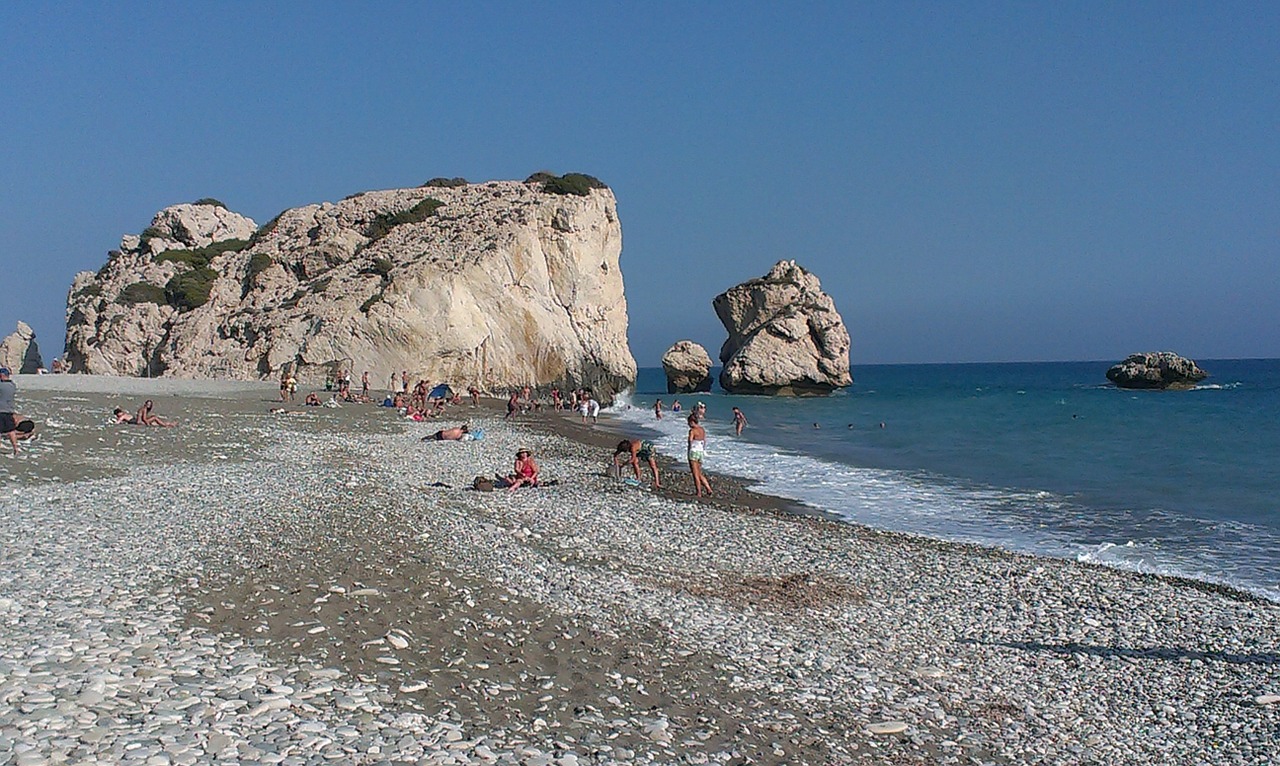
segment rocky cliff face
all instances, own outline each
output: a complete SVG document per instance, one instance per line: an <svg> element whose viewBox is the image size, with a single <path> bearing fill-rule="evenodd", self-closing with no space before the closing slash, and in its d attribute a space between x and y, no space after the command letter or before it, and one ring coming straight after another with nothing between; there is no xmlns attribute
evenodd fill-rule
<svg viewBox="0 0 1280 766"><path fill-rule="evenodd" d="M100 272L77 274L68 299L67 360L73 372L252 379L275 377L284 366L294 366L303 382L315 383L339 368L369 372L380 389L393 371L408 370L413 376L493 391L511 385L589 386L606 395L633 383L637 370L626 340L627 314L620 267L621 233L613 193L600 187L580 195L546 193L541 182L492 182L454 187L401 189L362 193L341 201L290 209L264 226L215 205L180 205L161 211L142 236L126 236Z"/></svg>
<svg viewBox="0 0 1280 766"><path fill-rule="evenodd" d="M35 338L35 334L31 327L24 322L19 321L15 332L5 337L0 343L0 367L8 368L14 373L31 374L35 373L44 366Z"/></svg>
<svg viewBox="0 0 1280 766"><path fill-rule="evenodd" d="M732 393L786 395L821 395L852 383L849 364L850 337L832 299L822 291L818 278L792 261L780 261L763 277L736 286L714 298L713 307L730 335L719 352L724 367L720 376L721 387Z"/></svg>
<svg viewBox="0 0 1280 766"><path fill-rule="evenodd" d="M1193 361L1171 352L1147 352L1134 354L1108 369L1105 376L1118 387L1132 389L1189 389L1209 375Z"/></svg>

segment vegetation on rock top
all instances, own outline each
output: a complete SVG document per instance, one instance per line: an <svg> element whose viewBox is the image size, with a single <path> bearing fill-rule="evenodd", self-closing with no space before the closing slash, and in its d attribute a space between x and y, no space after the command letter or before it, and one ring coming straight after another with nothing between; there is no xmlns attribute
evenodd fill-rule
<svg viewBox="0 0 1280 766"><path fill-rule="evenodd" d="M250 244L248 240L231 239L212 243L207 246L195 249L177 250L167 250L154 257L157 263L171 262L183 264L199 269L208 266L214 257L226 252L238 252L247 248Z"/></svg>
<svg viewBox="0 0 1280 766"><path fill-rule="evenodd" d="M212 206L224 209L228 209L224 203L215 198L201 198L190 204L197 206Z"/></svg>
<svg viewBox="0 0 1280 766"><path fill-rule="evenodd" d="M444 206L444 202L428 197L407 210L392 214L383 213L376 216L367 227L365 234L369 239L369 246L384 237L395 227L404 224L421 222L433 216L440 207Z"/></svg>
<svg viewBox="0 0 1280 766"><path fill-rule="evenodd" d="M429 180L422 184L422 188L456 188L468 185L469 183L466 178L459 177L451 178L437 177Z"/></svg>
<svg viewBox="0 0 1280 766"><path fill-rule="evenodd" d="M541 190L546 193L562 195L588 196L593 189L608 189L607 185L594 176L578 173L567 173L558 177L546 172L538 172L526 179L526 183L534 182L542 184Z"/></svg>

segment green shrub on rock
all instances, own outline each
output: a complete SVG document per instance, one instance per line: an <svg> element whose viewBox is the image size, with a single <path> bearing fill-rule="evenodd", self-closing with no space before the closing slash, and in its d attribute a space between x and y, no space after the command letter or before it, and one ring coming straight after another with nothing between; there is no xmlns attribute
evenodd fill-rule
<svg viewBox="0 0 1280 766"><path fill-rule="evenodd" d="M119 302L128 305L134 305L144 303L152 303L164 306L167 302L165 290L159 286L145 282L137 282L128 285L122 289L118 299Z"/></svg>
<svg viewBox="0 0 1280 766"><path fill-rule="evenodd" d="M227 206L222 202L214 198L201 198L190 204L197 206L212 206L227 209Z"/></svg>
<svg viewBox="0 0 1280 766"><path fill-rule="evenodd" d="M546 193L564 195L589 196L591 189L602 189L609 188L602 182L593 176L577 173L568 173L558 177L543 178L542 183L542 191Z"/></svg>
<svg viewBox="0 0 1280 766"><path fill-rule="evenodd" d="M466 178L459 177L451 178L437 177L429 180L421 186L425 188L456 188L468 185L469 183Z"/></svg>
<svg viewBox="0 0 1280 766"><path fill-rule="evenodd" d="M226 252L238 252L249 246L249 240L231 239L213 243L202 248L182 250L166 250L155 257L156 263L170 262L179 263L195 268L202 268L208 265L214 257Z"/></svg>
<svg viewBox="0 0 1280 766"><path fill-rule="evenodd" d="M246 279L251 282L255 279L257 275L263 272L272 265L273 261L270 256L263 253L255 253L250 258L248 265Z"/></svg>
<svg viewBox="0 0 1280 766"><path fill-rule="evenodd" d="M407 210L392 214L379 214L369 224L365 233L372 244L384 237L396 226L404 224L421 222L431 217L445 202L432 198L426 198Z"/></svg>
<svg viewBox="0 0 1280 766"><path fill-rule="evenodd" d="M175 275L165 287L164 293L168 303L181 311L187 311L205 304L209 299L212 286L218 275L212 268L201 267Z"/></svg>

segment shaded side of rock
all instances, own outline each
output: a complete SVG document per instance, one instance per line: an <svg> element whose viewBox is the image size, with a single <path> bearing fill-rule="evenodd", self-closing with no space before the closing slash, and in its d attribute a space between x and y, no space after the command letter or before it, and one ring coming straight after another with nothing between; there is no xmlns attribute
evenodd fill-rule
<svg viewBox="0 0 1280 766"><path fill-rule="evenodd" d="M668 394L683 393L709 392L712 384L712 377L710 373L712 362L711 357L704 347L690 340L681 340L673 344L663 356L661 362L667 381L667 390Z"/></svg>
<svg viewBox="0 0 1280 766"><path fill-rule="evenodd" d="M1106 377L1118 387L1129 389L1161 390L1170 389L1178 390L1191 388L1209 376L1195 362L1171 352L1135 353L1107 370Z"/></svg>
<svg viewBox="0 0 1280 766"><path fill-rule="evenodd" d="M19 321L15 332L5 337L0 343L0 365L7 368L16 373L27 374L34 374L44 366L35 338L35 334L31 327L24 322Z"/></svg>
<svg viewBox="0 0 1280 766"><path fill-rule="evenodd" d="M822 291L818 278L791 260L779 261L763 278L753 279L731 288L714 299L713 307L729 334L719 354L724 367L720 375L721 386L730 393L776 395L823 395L852 383L849 362L850 337L832 299Z"/></svg>

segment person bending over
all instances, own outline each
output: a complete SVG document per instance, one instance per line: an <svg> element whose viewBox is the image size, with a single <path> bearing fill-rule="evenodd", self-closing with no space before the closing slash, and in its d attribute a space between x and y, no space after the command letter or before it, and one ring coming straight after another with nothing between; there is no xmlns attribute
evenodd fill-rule
<svg viewBox="0 0 1280 766"><path fill-rule="evenodd" d="M633 470L636 481L640 481L640 461L644 460L648 465L653 477L653 484L657 489L661 487L654 445L649 440L626 440L619 442L613 455L614 470L615 476L620 476L623 457L625 454Z"/></svg>
<svg viewBox="0 0 1280 766"><path fill-rule="evenodd" d="M126 424L136 424L137 422L135 416L118 407L113 410L113 415L115 416L117 425Z"/></svg>

